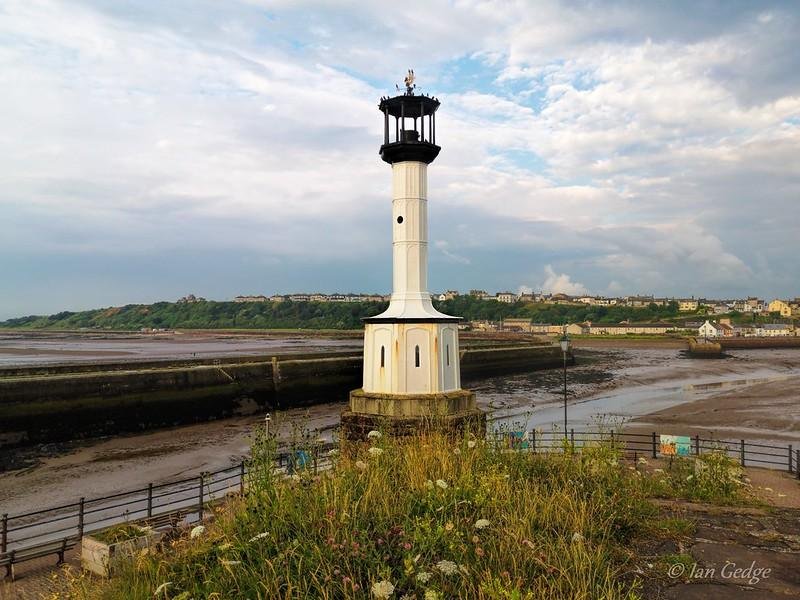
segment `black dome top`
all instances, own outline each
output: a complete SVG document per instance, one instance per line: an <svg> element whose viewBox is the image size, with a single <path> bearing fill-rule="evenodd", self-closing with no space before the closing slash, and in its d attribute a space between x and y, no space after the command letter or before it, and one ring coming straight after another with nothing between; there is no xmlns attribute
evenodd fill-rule
<svg viewBox="0 0 800 600"><path fill-rule="evenodd" d="M406 94L388 98L382 98L378 108L383 112L388 111L388 114L397 118L404 116L408 118L418 118L422 115L431 115L438 109L440 102L435 98L427 96L419 96Z"/></svg>

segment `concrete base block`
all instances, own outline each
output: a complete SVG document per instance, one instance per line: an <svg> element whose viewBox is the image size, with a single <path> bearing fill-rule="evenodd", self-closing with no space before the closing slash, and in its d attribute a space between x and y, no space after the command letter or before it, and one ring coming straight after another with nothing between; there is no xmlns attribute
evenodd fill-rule
<svg viewBox="0 0 800 600"><path fill-rule="evenodd" d="M358 389L350 393L350 409L343 412L341 416L341 437L351 441L364 440L370 430L381 430L390 435L400 436L411 435L425 431L436 430L455 435L462 435L466 432L471 432L480 437L486 434L486 414L476 407L474 393L464 390L433 394L400 395L368 393Z"/></svg>
<svg viewBox="0 0 800 600"><path fill-rule="evenodd" d="M369 392L360 389L350 392L350 411L357 414L375 415L393 417L425 417L446 416L472 410L476 407L474 393L466 390L459 390L428 394L388 394Z"/></svg>

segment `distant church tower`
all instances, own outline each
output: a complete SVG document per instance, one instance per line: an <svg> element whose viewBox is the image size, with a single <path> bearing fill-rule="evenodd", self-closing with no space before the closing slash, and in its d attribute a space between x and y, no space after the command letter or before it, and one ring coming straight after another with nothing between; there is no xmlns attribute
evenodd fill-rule
<svg viewBox="0 0 800 600"><path fill-rule="evenodd" d="M440 104L436 98L415 94L413 70L405 79L406 94L381 99L379 107L384 116L384 142L380 149L381 158L392 166L393 289L388 310L374 317L365 319L363 387L350 393L350 408L342 414L343 435L355 439L363 437L369 430L382 427L396 433L410 433L422 426L432 425L458 431L468 427L482 432L485 428L485 414L476 408L474 393L461 389L460 378L458 326L459 318L440 313L433 307L427 285L428 232L427 211L428 196L427 169L442 149L436 143L436 112Z"/></svg>

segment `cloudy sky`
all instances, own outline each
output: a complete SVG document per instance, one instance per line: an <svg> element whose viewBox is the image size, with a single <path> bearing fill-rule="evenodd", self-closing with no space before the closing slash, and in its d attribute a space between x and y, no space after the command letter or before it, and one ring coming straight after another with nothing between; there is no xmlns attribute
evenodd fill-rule
<svg viewBox="0 0 800 600"><path fill-rule="evenodd" d="M0 317L169 299L189 293L226 300L240 293L390 291L390 172L377 154L383 131L377 100L392 91L409 66L415 69L420 89L440 97L437 139L444 149L429 171L431 289L537 290L607 294L644 293L724 297L800 295L800 5L794 2L535 2L447 1L362 2L235 0L93 0L76 1L3 0L0 13Z"/></svg>

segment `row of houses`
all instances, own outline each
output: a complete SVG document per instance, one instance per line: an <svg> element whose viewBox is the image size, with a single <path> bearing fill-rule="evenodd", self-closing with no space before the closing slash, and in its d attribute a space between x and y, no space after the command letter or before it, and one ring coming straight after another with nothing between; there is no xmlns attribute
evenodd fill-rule
<svg viewBox="0 0 800 600"><path fill-rule="evenodd" d="M751 324L732 324L729 319L721 319L718 321L712 321L706 320L698 329L698 336L706 338L735 337L785 337L798 335L798 330L790 325L785 323L759 324L755 323Z"/></svg>
<svg viewBox="0 0 800 600"><path fill-rule="evenodd" d="M299 294L273 295L268 297L263 295L244 295L236 296L233 301L238 303L257 302L282 302L286 301L299 302L381 302L390 300L390 296L386 295L372 294L328 294L314 293L312 294Z"/></svg>
<svg viewBox="0 0 800 600"><path fill-rule="evenodd" d="M789 324L783 323L761 324L732 324L729 318L718 321L707 320L703 323L688 322L679 324L667 322L643 323L622 322L613 324L605 324L588 322L559 325L532 322L525 318L508 318L498 322L488 321L474 321L468 324L473 330L529 333L537 335L563 335L566 331L567 335L635 335L696 334L702 337L773 337L799 335L800 331Z"/></svg>
<svg viewBox="0 0 800 600"><path fill-rule="evenodd" d="M468 294L474 297L506 303L525 302L534 302L550 304L582 304L601 307L618 306L641 308L653 305L659 307L665 306L672 302L677 303L679 312L695 312L702 308L712 314L723 314L732 312L749 313L776 312L784 316L800 316L800 298L793 300L774 300L769 303L756 297L748 297L744 299L720 300L697 298L678 298L656 297L652 295L632 295L621 297L612 297L589 295L569 295L561 293L550 294L544 293L515 293L506 291L490 294L484 290L472 289ZM438 296L440 300L449 299L459 295L458 291L450 290Z"/></svg>
<svg viewBox="0 0 800 600"><path fill-rule="evenodd" d="M484 290L474 289L469 291L468 295L476 298L510 304L518 302L533 302L549 304L568 304L606 307L619 306L642 308L652 305L665 306L671 302L677 302L679 312L692 313L704 308L708 314L726 314L732 312L759 314L764 313L776 313L783 317L800 317L800 298L789 300L776 299L768 303L756 297L732 300L715 300L688 298L666 298L649 295L641 295L618 297L593 296L589 295L573 296L560 293L551 294L541 293L517 293L506 291L490 294ZM388 301L391 296L376 294L343 294L302 293L294 294L265 296L261 295L242 295L234 297L234 302L280 302L289 300L295 302L375 302ZM441 301L450 300L462 294L456 290L448 290L432 297ZM190 295L178 301L183 302L203 301Z"/></svg>
<svg viewBox="0 0 800 600"><path fill-rule="evenodd" d="M520 318L508 318L499 322L485 321L474 321L469 324L473 330L515 332L528 333L540 335L561 335L565 332L569 335L604 335L663 334L680 331L679 327L672 323L635 323L625 322L614 324L603 324L587 322L564 325L557 325L542 323L533 323L530 319Z"/></svg>

